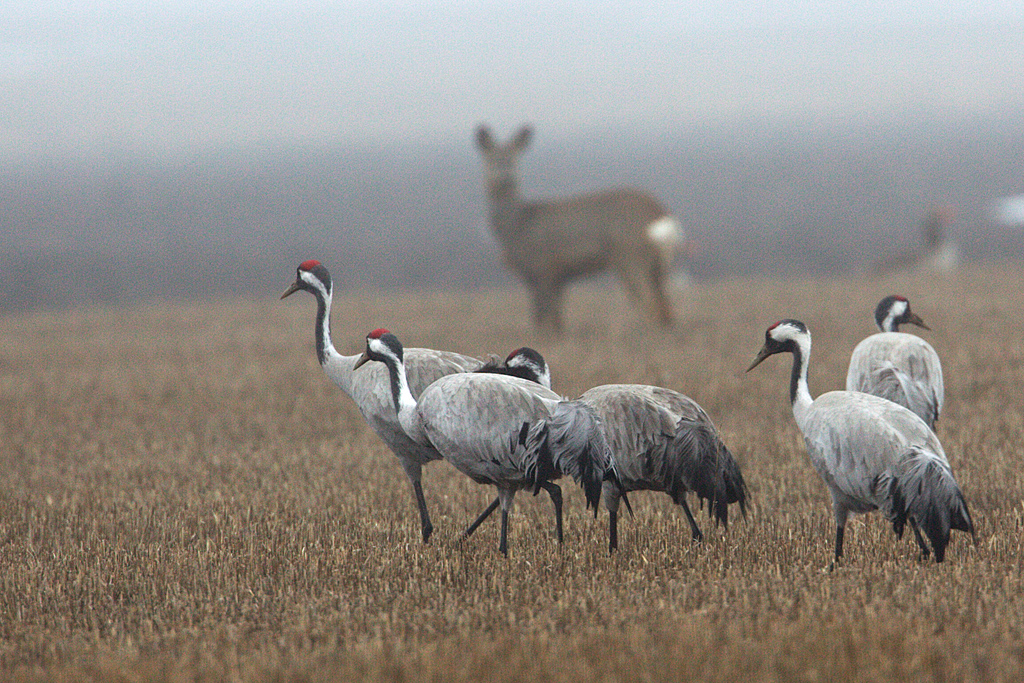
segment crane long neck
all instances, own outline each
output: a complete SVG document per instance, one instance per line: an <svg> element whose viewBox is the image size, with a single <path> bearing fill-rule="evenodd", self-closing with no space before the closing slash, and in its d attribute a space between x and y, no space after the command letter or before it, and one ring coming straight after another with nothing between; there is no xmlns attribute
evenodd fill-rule
<svg viewBox="0 0 1024 683"><path fill-rule="evenodd" d="M810 354L810 340L798 344L792 352L793 360L790 383L790 398L795 418L799 424L804 414L813 401L809 390L808 377L808 369Z"/></svg>
<svg viewBox="0 0 1024 683"><path fill-rule="evenodd" d="M321 365L326 365L330 354L334 349L330 334L330 313L332 298L331 291L324 295L316 290L315 295L317 303L317 309L315 329L315 343L318 360Z"/></svg>
<svg viewBox="0 0 1024 683"><path fill-rule="evenodd" d="M890 311L885 318L877 322L879 329L883 332L899 332L899 322L896 315Z"/></svg>
<svg viewBox="0 0 1024 683"><path fill-rule="evenodd" d="M426 437L421 419L417 410L417 401L411 391L408 381L406 369L403 360L388 357L384 362L388 369L390 381L391 394L399 422L407 435L416 442L426 445L430 442Z"/></svg>
<svg viewBox="0 0 1024 683"><path fill-rule="evenodd" d="M318 360L325 372L346 394L351 395L353 366L358 356L342 356L335 348L331 340L330 327L330 316L332 300L332 291L324 292L313 290L317 303L317 310L315 328L315 346Z"/></svg>

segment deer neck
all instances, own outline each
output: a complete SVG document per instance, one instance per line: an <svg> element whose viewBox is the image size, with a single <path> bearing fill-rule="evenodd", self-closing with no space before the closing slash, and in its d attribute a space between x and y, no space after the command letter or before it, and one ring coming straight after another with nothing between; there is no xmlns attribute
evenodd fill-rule
<svg viewBox="0 0 1024 683"><path fill-rule="evenodd" d="M498 239L504 243L508 243L519 233L523 220L524 202L519 193L516 182L509 178L490 183L488 189L488 196L490 204L490 216L492 227Z"/></svg>

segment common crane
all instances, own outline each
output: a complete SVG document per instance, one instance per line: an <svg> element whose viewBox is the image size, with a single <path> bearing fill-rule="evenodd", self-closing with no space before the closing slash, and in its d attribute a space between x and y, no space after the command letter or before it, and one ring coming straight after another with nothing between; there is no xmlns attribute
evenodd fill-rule
<svg viewBox="0 0 1024 683"><path fill-rule="evenodd" d="M877 305L874 316L880 332L865 338L856 346L852 354L846 380L846 390L859 391L888 399L906 407L922 418L933 430L942 410L944 399L944 388L941 362L933 347L925 340L915 335L899 332L900 324L911 324L930 330L921 318L911 311L909 300L902 296L893 295L883 298Z"/></svg>
<svg viewBox="0 0 1024 683"><path fill-rule="evenodd" d="M974 534L974 528L965 499L954 478L940 442L928 425L910 410L888 400L860 392L832 391L813 399L808 388L808 367L811 348L811 334L801 321L781 320L767 329L763 346L747 370L751 370L771 355L786 352L793 356L790 384L790 398L795 420L801 431L812 463L830 490L836 526L835 563L841 560L845 525L849 514L880 509L892 525L897 537L901 538L905 523L909 522L923 555L930 554L921 532L928 537L937 562L943 561L952 528Z"/></svg>
<svg viewBox="0 0 1024 683"><path fill-rule="evenodd" d="M334 348L330 333L330 318L333 290L332 279L326 267L316 260L306 260L298 266L295 280L281 295L282 300L299 290L310 292L317 301L315 336L317 357L325 373L347 395L352 399L371 428L397 456L411 484L420 517L423 543L428 541L433 529L426 505L421 482L423 465L442 457L432 446L417 443L408 437L402 429L392 402L387 372L382 366L367 369L357 375L352 372L360 355L342 355ZM406 349L406 360L410 391L416 395L436 379L449 374L476 370L484 364L480 360L457 353L418 348Z"/></svg>
<svg viewBox="0 0 1024 683"><path fill-rule="evenodd" d="M494 357L474 372L499 374L518 377L537 383L551 390L551 378L550 371L544 358L538 351L529 347L521 347L512 351L503 362ZM549 481L541 485L548 493L555 508L556 520L556 534L559 544L563 542L562 494L559 485ZM496 497L462 534L467 538L500 506L500 497Z"/></svg>
<svg viewBox="0 0 1024 683"><path fill-rule="evenodd" d="M745 516L746 486L738 465L722 441L712 421L697 403L681 393L662 387L627 384L612 384L595 387L585 392L578 400L591 407L600 418L609 445L621 487L605 484L602 498L609 513L609 549L617 548L617 521L621 491L647 490L666 492L685 513L691 528L693 539L699 541L704 537L687 504L686 494L693 491L702 502L707 499L709 516L713 515L717 522L728 525L728 504L737 503Z"/></svg>
<svg viewBox="0 0 1024 683"><path fill-rule="evenodd" d="M407 378L403 348L396 336L380 328L367 335L366 348L356 367L373 360L383 363L389 373L392 399L402 427L415 443L434 446L450 464L476 482L496 486L502 510L500 553L507 555L508 520L516 492L527 487L535 491L564 473L570 475L584 490L587 506L597 508L604 480L617 481L608 448L596 416L585 404L563 401L557 394L534 382L517 377L483 373L452 374L439 379L422 391L418 400L412 395Z"/></svg>

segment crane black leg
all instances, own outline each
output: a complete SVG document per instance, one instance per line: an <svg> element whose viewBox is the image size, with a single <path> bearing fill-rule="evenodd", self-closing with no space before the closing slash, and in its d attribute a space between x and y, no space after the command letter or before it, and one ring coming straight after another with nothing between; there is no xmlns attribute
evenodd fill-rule
<svg viewBox="0 0 1024 683"><path fill-rule="evenodd" d="M507 540L508 530L509 514L507 510L503 508L502 510L501 525L501 530L499 546L499 550L503 555L507 557Z"/></svg>
<svg viewBox="0 0 1024 683"><path fill-rule="evenodd" d="M556 532L558 543L562 545L563 539L563 534L562 495L561 488L555 483L548 481L544 481L539 485L548 492L554 506L556 519Z"/></svg>
<svg viewBox="0 0 1024 683"><path fill-rule="evenodd" d="M703 534L696 523L685 499L681 497L679 505L683 508L691 527L693 541L700 542L703 540Z"/></svg>
<svg viewBox="0 0 1024 683"><path fill-rule="evenodd" d="M844 530L844 526L837 526L835 545L835 561L838 563L842 556L843 552Z"/></svg>
<svg viewBox="0 0 1024 683"><path fill-rule="evenodd" d="M617 549L617 510L612 508L609 512L609 552L611 553Z"/></svg>
<svg viewBox="0 0 1024 683"><path fill-rule="evenodd" d="M500 503L500 498L496 497L493 501L463 533L463 537L467 538L496 510Z"/></svg>
<svg viewBox="0 0 1024 683"><path fill-rule="evenodd" d="M910 526L913 529L916 541L920 548L922 553L922 557L926 559L930 556L930 550L921 534L917 524L913 519L909 519Z"/></svg>
<svg viewBox="0 0 1024 683"><path fill-rule="evenodd" d="M433 528L426 505L425 499L420 481L414 480L412 484L421 520L422 537L423 543L427 543L432 532Z"/></svg>

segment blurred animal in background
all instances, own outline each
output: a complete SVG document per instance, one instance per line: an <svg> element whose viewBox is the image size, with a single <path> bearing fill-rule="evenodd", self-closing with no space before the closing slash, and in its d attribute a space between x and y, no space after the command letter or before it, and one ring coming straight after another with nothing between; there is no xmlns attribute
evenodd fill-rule
<svg viewBox="0 0 1024 683"><path fill-rule="evenodd" d="M921 243L910 249L885 256L874 265L874 274L885 274L905 269L917 269L934 272L947 273L955 271L959 264L959 252L956 242L949 238L947 232L948 226L955 218L956 213L954 208L949 206L938 206L930 208L921 224Z"/></svg>
<svg viewBox="0 0 1024 683"><path fill-rule="evenodd" d="M492 230L503 248L506 263L521 279L531 294L535 324L545 332L559 334L562 330L562 302L565 285L573 279L606 270L614 272L651 320L663 327L670 327L673 318L666 292L666 280L684 243L684 233L678 221L651 195L640 190L621 188L551 200L526 200L519 193L516 163L532 137L531 127L524 126L504 144L495 141L488 127L481 125L476 132L476 141L485 161L485 180Z"/></svg>
<svg viewBox="0 0 1024 683"><path fill-rule="evenodd" d="M929 329L922 319L911 311L909 301L901 295L891 295L882 299L876 307L875 320L880 332L863 339L855 348L851 356L846 383L846 391L859 391L888 399L909 409L920 417L934 430L944 402L944 387L941 362L933 347L922 338L899 331L899 324L912 324L925 329Z"/></svg>
<svg viewBox="0 0 1024 683"><path fill-rule="evenodd" d="M808 370L811 348L811 334L801 321L781 320L767 329L764 343L748 371L771 355L790 352L792 359L789 393L794 418L802 434L810 460L830 491L836 527L834 567L842 558L845 526L849 515L880 509L901 539L906 523L910 525L923 558L934 552L936 562L943 562L952 528L975 535L974 526L964 497L953 475L941 444L927 424L907 408L882 398L856 391L831 391L812 399L808 384Z"/></svg>

